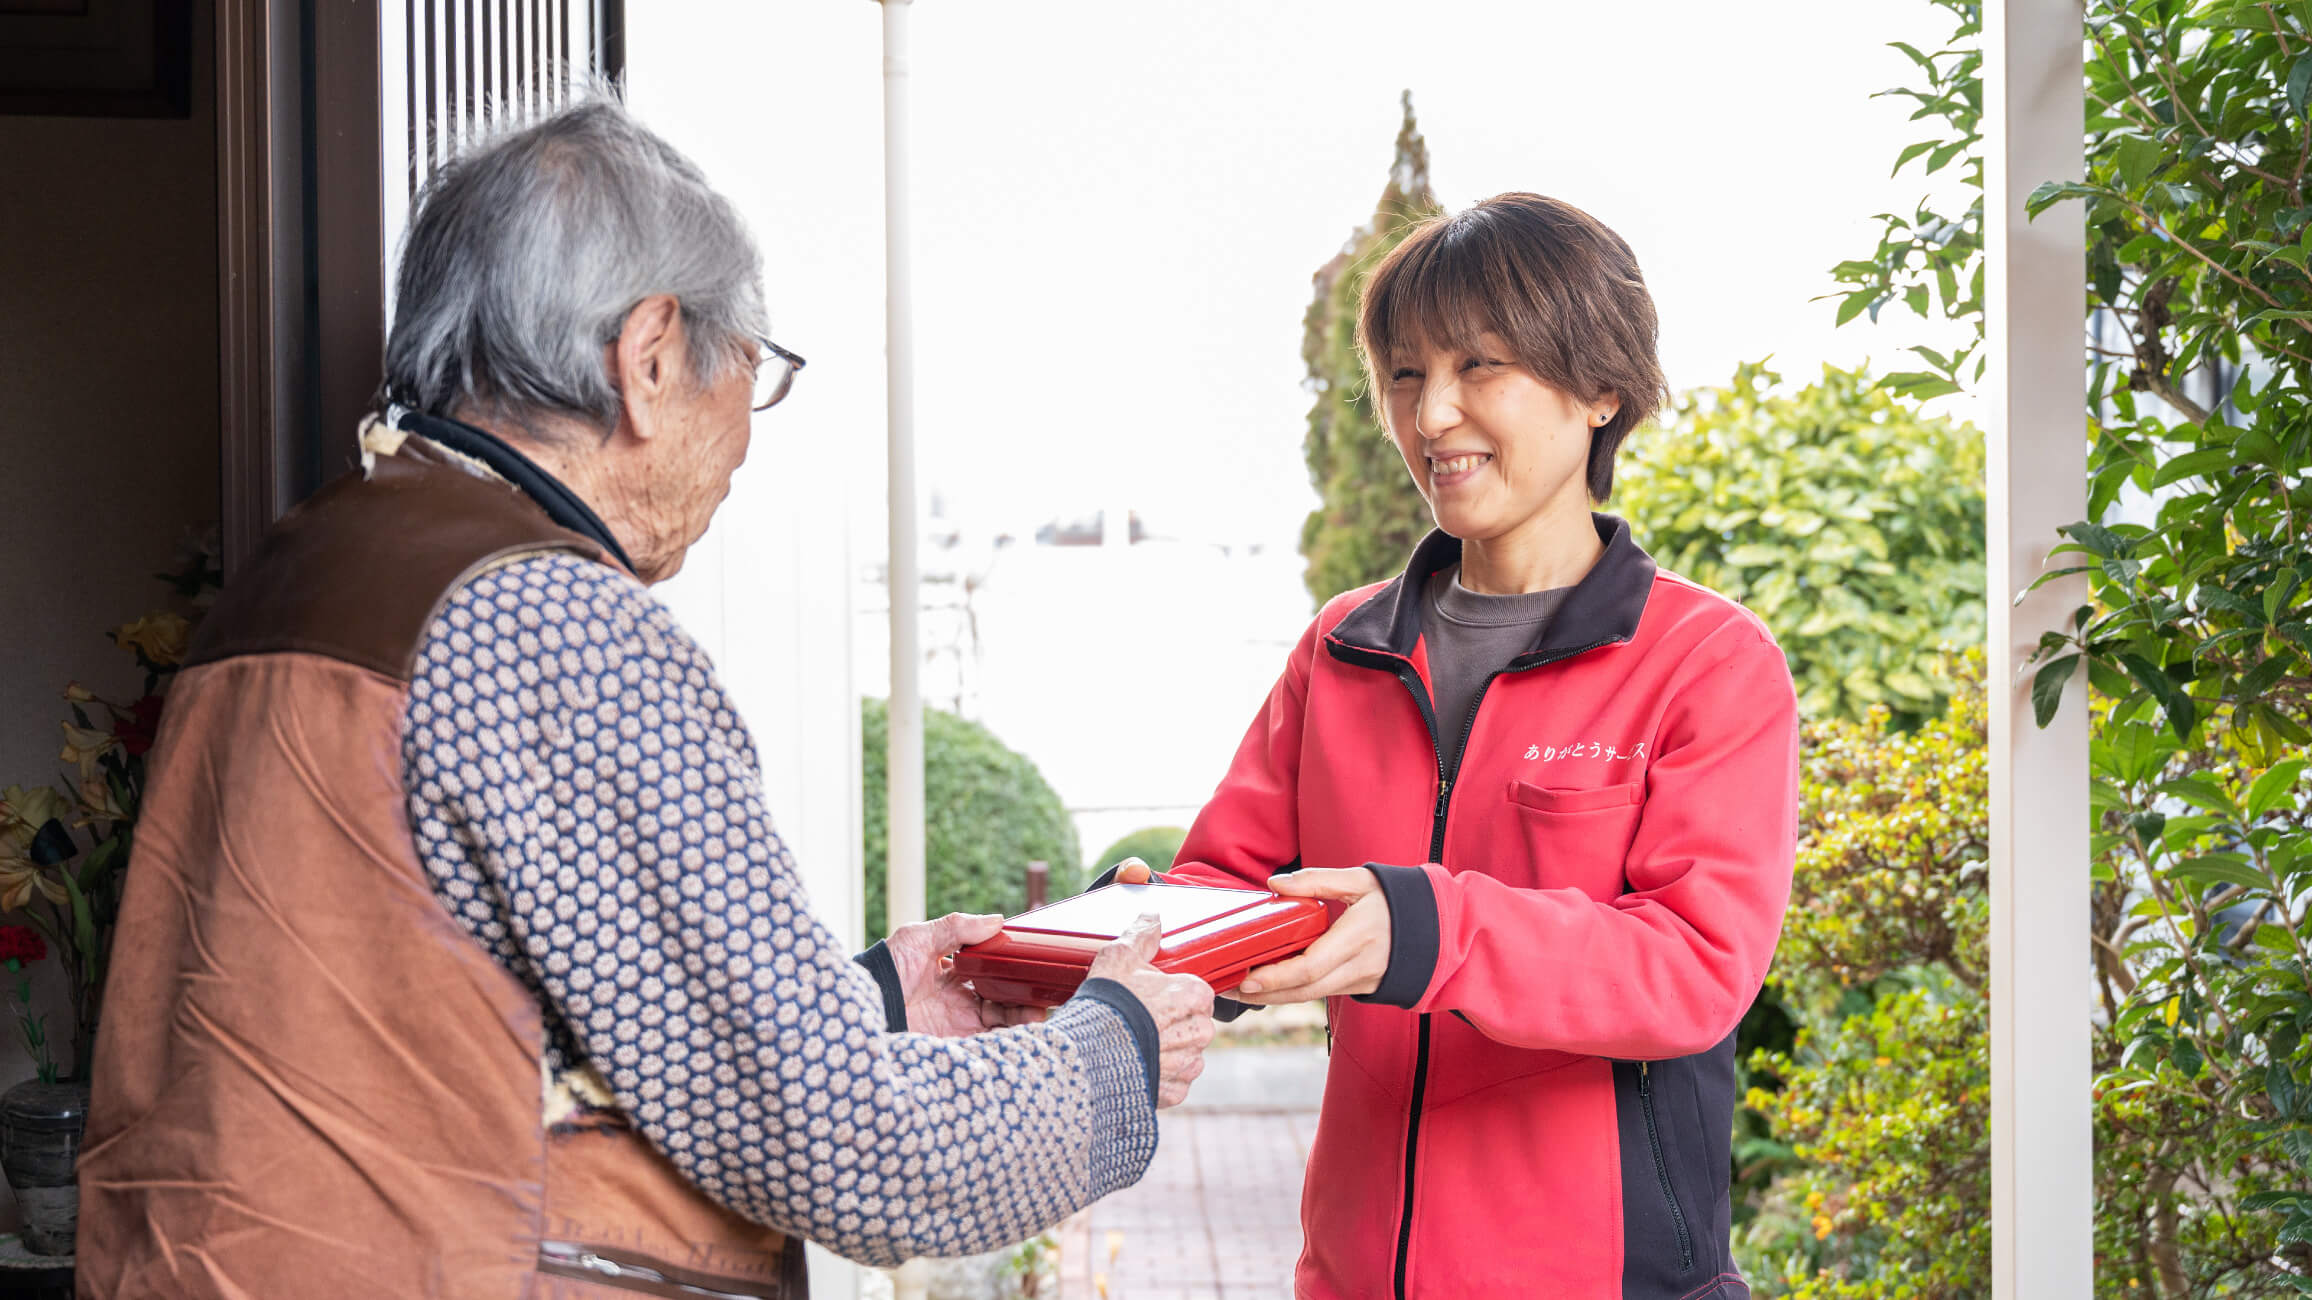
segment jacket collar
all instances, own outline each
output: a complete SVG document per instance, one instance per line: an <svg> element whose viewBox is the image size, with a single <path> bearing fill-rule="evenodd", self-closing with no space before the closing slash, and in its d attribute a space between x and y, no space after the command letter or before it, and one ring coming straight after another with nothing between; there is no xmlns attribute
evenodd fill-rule
<svg viewBox="0 0 2312 1300"><path fill-rule="evenodd" d="M1531 667L1634 638L1657 572L1654 560L1633 541L1628 524L1616 516L1592 513L1592 520L1605 550L1596 563L1572 591L1532 645L1508 664L1512 670ZM1461 541L1435 529L1417 547L1405 571L1366 600L1334 627L1327 640L1338 649L1376 653L1410 661L1421 634L1421 594L1431 575L1460 560Z"/></svg>
<svg viewBox="0 0 2312 1300"><path fill-rule="evenodd" d="M634 563L600 517L577 494L535 462L489 432L463 422L398 407L387 418L392 427L427 440L476 461L517 488L543 510L554 523L601 546L629 572L635 572Z"/></svg>

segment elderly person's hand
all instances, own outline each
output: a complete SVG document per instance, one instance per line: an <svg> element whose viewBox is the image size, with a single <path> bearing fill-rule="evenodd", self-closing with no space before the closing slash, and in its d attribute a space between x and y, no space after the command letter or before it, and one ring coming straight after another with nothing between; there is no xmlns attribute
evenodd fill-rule
<svg viewBox="0 0 2312 1300"><path fill-rule="evenodd" d="M1158 1108L1174 1106L1186 1098L1191 1083L1204 1072L1203 1052L1214 1036L1213 991L1199 976L1163 973L1152 964L1160 946L1161 926L1156 914L1143 915L1112 942L1099 949L1086 978L1109 978L1129 988L1152 1015L1158 1032L1161 1055L1158 1089Z"/></svg>
<svg viewBox="0 0 2312 1300"><path fill-rule="evenodd" d="M1253 969L1230 997L1251 1004L1276 1005L1311 1001L1332 996L1368 994L1376 990L1387 970L1392 948L1391 914L1374 872L1360 867L1347 869L1304 869L1270 878L1267 886L1277 894L1348 902L1323 935L1296 957Z"/></svg>
<svg viewBox="0 0 2312 1300"><path fill-rule="evenodd" d="M952 957L959 948L994 937L1006 919L1000 915L952 913L936 919L899 926L885 941L903 991L909 1031L944 1037L962 1037L992 1028L1040 1021L1046 1013L1040 1008L993 1003L978 997L969 984L954 975Z"/></svg>

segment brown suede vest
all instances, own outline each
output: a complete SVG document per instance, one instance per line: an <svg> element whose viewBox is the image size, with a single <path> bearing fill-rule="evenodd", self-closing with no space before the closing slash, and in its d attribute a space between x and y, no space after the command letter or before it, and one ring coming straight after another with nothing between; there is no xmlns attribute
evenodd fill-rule
<svg viewBox="0 0 2312 1300"><path fill-rule="evenodd" d="M558 526L518 491L455 466L436 447L413 439L285 517L219 600L171 693L128 876L97 1052L89 1130L80 1165L79 1294L85 1297L528 1297L729 1295L804 1300L801 1245L712 1203L614 1112L551 1127L544 1119L541 1007L438 903L419 861L406 809L400 748L408 677L422 637L443 602L473 572L515 556L559 549L611 564L599 546Z"/></svg>

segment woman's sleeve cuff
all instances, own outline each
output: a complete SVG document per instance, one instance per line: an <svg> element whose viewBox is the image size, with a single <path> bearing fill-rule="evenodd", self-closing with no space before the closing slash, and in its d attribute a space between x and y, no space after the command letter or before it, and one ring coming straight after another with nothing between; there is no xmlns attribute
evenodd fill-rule
<svg viewBox="0 0 2312 1300"><path fill-rule="evenodd" d="M1153 1158L1157 1146L1156 1091L1159 1058L1154 1020L1135 995L1115 980L1087 979L1076 996L1053 1013L1050 1022L1073 1042L1086 1067L1085 1072L1092 1093L1093 1139L1089 1168L1092 1201L1138 1182Z"/></svg>
<svg viewBox="0 0 2312 1300"><path fill-rule="evenodd" d="M1093 978L1083 981L1071 1003L1089 999L1108 1005L1121 1017L1130 1031L1143 1071L1145 1092L1152 1108L1156 1100L1160 1070L1161 1051L1159 1034L1151 1014L1137 996L1119 981L1103 978Z"/></svg>
<svg viewBox="0 0 2312 1300"><path fill-rule="evenodd" d="M880 941L853 958L874 977L881 991L889 1032L903 1033L908 1031L905 998L894 961L884 941Z"/></svg>
<svg viewBox="0 0 2312 1300"><path fill-rule="evenodd" d="M1388 965L1374 992L1356 996L1356 1001L1411 1009L1419 1003L1434 977L1439 952L1439 925L1435 887L1424 866L1395 866L1367 863L1366 868L1374 874L1391 916L1391 948Z"/></svg>

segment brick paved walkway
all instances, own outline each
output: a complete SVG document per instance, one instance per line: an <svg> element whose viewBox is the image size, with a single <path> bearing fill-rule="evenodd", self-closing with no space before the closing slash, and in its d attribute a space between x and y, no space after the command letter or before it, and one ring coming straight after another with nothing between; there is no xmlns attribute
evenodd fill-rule
<svg viewBox="0 0 2312 1300"><path fill-rule="evenodd" d="M1300 1249L1299 1203L1303 1169L1314 1134L1324 1066L1322 1047L1249 1047L1213 1052L1188 1104L1163 1114L1159 1152L1143 1181L1071 1218L1063 1234L1061 1300L1289 1300L1292 1268Z"/></svg>

